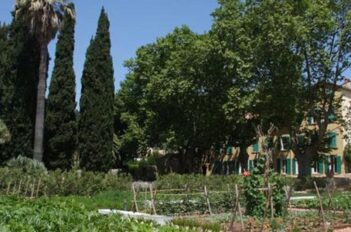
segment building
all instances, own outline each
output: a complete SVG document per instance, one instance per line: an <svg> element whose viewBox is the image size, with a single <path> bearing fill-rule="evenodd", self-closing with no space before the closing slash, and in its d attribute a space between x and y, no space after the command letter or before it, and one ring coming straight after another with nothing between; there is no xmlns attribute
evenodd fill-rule
<svg viewBox="0 0 351 232"><path fill-rule="evenodd" d="M329 118L330 122L327 129L327 134L329 138L328 145L329 151L322 156L325 158L315 162L311 168L312 175L324 175L328 171L332 171L336 174L342 174L346 173L346 163L344 157L344 152L345 148L351 141L348 137L351 137L351 127L346 126L341 124L340 121L344 120L344 122L351 121L351 83L348 79L344 84L340 86L335 94L337 98L341 100L340 108L338 109L338 113L342 118L342 120L336 120L336 115L330 115ZM280 136L274 138L274 142L279 144L279 148L275 149L273 157L274 169L281 174L292 175L298 175L298 163L293 152L290 147L291 141L290 135L283 132ZM249 156L247 166L250 171L255 167L255 161L260 152L259 141L249 147L247 151ZM301 126L303 128L307 127L311 130L319 130L313 117L307 114ZM298 141L305 139L305 134L299 134L297 137Z"/></svg>

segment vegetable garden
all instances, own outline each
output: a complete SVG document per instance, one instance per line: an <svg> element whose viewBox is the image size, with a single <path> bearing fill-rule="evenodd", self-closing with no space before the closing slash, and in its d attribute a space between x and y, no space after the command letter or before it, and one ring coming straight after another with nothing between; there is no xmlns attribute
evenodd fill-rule
<svg viewBox="0 0 351 232"><path fill-rule="evenodd" d="M319 230L343 227L347 227L350 223L351 213L351 193L342 193L337 190L331 192L325 191L326 181L322 178L307 180L302 183L295 179L275 175L271 178L272 186L272 198L274 209L274 217L268 209L265 216L266 200L265 190L256 187L262 184L263 177L256 175L245 177L233 175L227 176L178 175L174 174L159 177L152 185L148 183L137 183L145 186L132 188L133 184L132 178L126 175L109 173L105 174L81 171L72 171L68 172L43 170L21 167L0 168L0 205L1 231L231 231L234 227L236 231L272 231L276 230L303 231ZM98 209L114 209L136 211L136 203L139 212L171 216L174 218L171 223L163 226L147 221L140 221L123 218L118 215L105 216L98 214ZM292 196L313 196L313 198L287 200L289 192L286 186L294 186L296 190L302 187L307 188L307 192L294 192ZM315 181L319 187L321 204L313 186ZM285 186L281 188L274 188L278 185Z"/></svg>

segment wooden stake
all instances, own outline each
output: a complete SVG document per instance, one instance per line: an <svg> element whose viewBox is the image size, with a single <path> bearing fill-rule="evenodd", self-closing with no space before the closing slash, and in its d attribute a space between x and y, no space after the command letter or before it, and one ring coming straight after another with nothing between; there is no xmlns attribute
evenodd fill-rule
<svg viewBox="0 0 351 232"><path fill-rule="evenodd" d="M240 201L240 192L239 192L237 184L235 186L236 198L237 206L239 213L241 224L241 228L243 232L245 228L244 227L243 217L242 215Z"/></svg>
<svg viewBox="0 0 351 232"><path fill-rule="evenodd" d="M137 198L135 188L133 183L132 185L133 197L134 201L134 205L136 212L139 212L137 201Z"/></svg>
<svg viewBox="0 0 351 232"><path fill-rule="evenodd" d="M36 192L36 197L38 197L41 183L41 178L39 178L39 179Z"/></svg>
<svg viewBox="0 0 351 232"><path fill-rule="evenodd" d="M154 213L156 216L157 213L156 212L154 198L152 184L149 185L150 190L151 202L151 206L153 211L153 215Z"/></svg>
<svg viewBox="0 0 351 232"><path fill-rule="evenodd" d="M324 230L327 231L325 216L323 207L322 202L319 191L319 189L315 181L314 180L314 185L316 190L319 201L321 211L323 223Z"/></svg>
<svg viewBox="0 0 351 232"><path fill-rule="evenodd" d="M8 184L6 194L7 196L10 192L10 190L12 182L11 180Z"/></svg>
<svg viewBox="0 0 351 232"><path fill-rule="evenodd" d="M18 192L19 195L21 192L22 179L20 179L20 180L17 192Z"/></svg>
<svg viewBox="0 0 351 232"><path fill-rule="evenodd" d="M31 186L31 198L34 198L35 184L35 179L33 183Z"/></svg>
<svg viewBox="0 0 351 232"><path fill-rule="evenodd" d="M208 208L210 215L212 215L212 211L211 207L208 193L206 184L204 187L204 192L206 199Z"/></svg>
<svg viewBox="0 0 351 232"><path fill-rule="evenodd" d="M30 182L30 176L28 176L28 179L25 186L25 191L24 196L27 196L27 194Z"/></svg>
<svg viewBox="0 0 351 232"><path fill-rule="evenodd" d="M272 197L272 189L270 183L268 183L268 187L269 201L271 212L271 220L273 220L274 216L273 202Z"/></svg>
<svg viewBox="0 0 351 232"><path fill-rule="evenodd" d="M16 188L16 182L14 182L14 185L12 190L12 194L15 194L17 189Z"/></svg>

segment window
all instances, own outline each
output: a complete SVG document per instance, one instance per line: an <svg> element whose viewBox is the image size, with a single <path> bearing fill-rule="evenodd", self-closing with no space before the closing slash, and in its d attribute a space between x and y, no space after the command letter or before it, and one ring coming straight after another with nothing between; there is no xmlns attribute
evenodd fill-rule
<svg viewBox="0 0 351 232"><path fill-rule="evenodd" d="M333 109L331 112L331 113L328 117L329 122L335 122L336 120L337 119L335 110Z"/></svg>
<svg viewBox="0 0 351 232"><path fill-rule="evenodd" d="M336 132L328 132L327 137L328 135L328 148L335 149L337 149L337 136Z"/></svg>
<svg viewBox="0 0 351 232"><path fill-rule="evenodd" d="M308 125L311 125L315 124L315 120L313 116L311 115L310 114L307 118Z"/></svg>
<svg viewBox="0 0 351 232"><path fill-rule="evenodd" d="M284 151L289 150L290 148L290 136L288 135L282 135L280 139L281 150Z"/></svg>
<svg viewBox="0 0 351 232"><path fill-rule="evenodd" d="M298 146L304 146L305 144L305 135L303 132L302 134L298 134L296 135L297 139Z"/></svg>
<svg viewBox="0 0 351 232"><path fill-rule="evenodd" d="M267 148L273 148L273 138L271 137L267 137L266 140L266 144Z"/></svg>
<svg viewBox="0 0 351 232"><path fill-rule="evenodd" d="M255 144L254 142L253 146L252 144L253 150L254 153L258 153L259 151L259 145L257 141Z"/></svg>

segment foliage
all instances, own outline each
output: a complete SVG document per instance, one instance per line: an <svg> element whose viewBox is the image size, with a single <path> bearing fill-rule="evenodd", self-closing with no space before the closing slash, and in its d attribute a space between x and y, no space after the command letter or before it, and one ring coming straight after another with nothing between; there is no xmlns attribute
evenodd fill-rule
<svg viewBox="0 0 351 232"><path fill-rule="evenodd" d="M45 149L44 161L47 167L51 169L55 169L59 168L63 170L71 169L72 155L76 151L77 129L76 120L75 83L75 76L73 68L74 35L75 19L69 15L65 15L58 39L56 50L56 54L55 65L52 76L47 103L45 123ZM73 3L69 6L73 11L74 9Z"/></svg>
<svg viewBox="0 0 351 232"><path fill-rule="evenodd" d="M267 202L269 202L268 193L267 187L264 178L263 173L265 160L264 156L261 156L252 174L244 178L244 194L246 205L246 209L247 215L262 218L266 212L268 216L271 209L267 209L266 206ZM275 173L268 173L268 183L270 183L272 194L272 200L274 211L274 216L282 216L286 211L284 186L287 184L287 180Z"/></svg>
<svg viewBox="0 0 351 232"><path fill-rule="evenodd" d="M116 159L113 155L113 116L114 90L113 69L112 58L110 54L111 43L109 29L109 21L106 12L102 9L95 38L92 39L88 49L82 79L82 93L80 101L79 134L79 149L80 163L81 167L87 170L98 171L107 171L114 167Z"/></svg>
<svg viewBox="0 0 351 232"><path fill-rule="evenodd" d="M0 198L0 202L2 206L0 210L0 216L2 219L0 223L0 227L1 231L19 231L28 232L39 231L37 232L46 231L121 231L165 231L163 232L194 231L179 227L169 226L161 227L149 222L136 221L131 219L123 219L117 215L109 216L103 216L94 211L88 211L84 206L73 201L69 202L62 202L46 198L34 201L14 198Z"/></svg>
<svg viewBox="0 0 351 232"><path fill-rule="evenodd" d="M344 149L344 159L346 164L346 168L345 166L346 170L344 171L349 172L351 172L351 144L347 144Z"/></svg>
<svg viewBox="0 0 351 232"><path fill-rule="evenodd" d="M221 225L217 223L209 223L203 222L199 220L191 219L177 218L173 220L172 219L172 224L177 225L184 227L188 227L193 229L200 228L203 230L201 231L207 231L218 232L222 231Z"/></svg>
<svg viewBox="0 0 351 232"><path fill-rule="evenodd" d="M129 176L98 173L80 171L63 172L59 170L46 172L24 172L24 169L3 168L0 171L0 190L3 194L5 193L26 196L30 196L33 188L34 188L34 194L40 196L44 195L47 196L67 196L71 195L86 196L90 196L95 195L103 191L111 190L126 191L130 191L131 179Z"/></svg>
<svg viewBox="0 0 351 232"><path fill-rule="evenodd" d="M18 156L18 157L10 159L10 160L6 162L6 164L9 168L13 169L17 169L21 170L25 173L31 173L36 172L45 173L47 170L45 166L42 162L25 157L21 156Z"/></svg>
<svg viewBox="0 0 351 232"><path fill-rule="evenodd" d="M234 185L236 184L240 185L243 180L241 176L233 175L228 176L218 175L207 176L199 175L190 175L171 174L163 176L159 176L156 182L157 189L187 189L191 191L203 191L205 185L209 190L220 191L228 191L228 184L231 189L234 189Z"/></svg>
<svg viewBox="0 0 351 232"><path fill-rule="evenodd" d="M138 49L136 58L127 62L126 65L130 71L116 96L117 109L115 126L121 133L122 145L121 149L127 157L146 154L146 147L159 147L170 150L185 150L183 170L189 172L199 167L200 153L194 150L204 151L209 148L210 144L218 144L223 142L228 128L225 121L222 103L226 97L226 88L231 80L223 78L217 71L216 56L212 53L215 46L208 35L197 35L186 26L176 29L171 33L153 43Z"/></svg>
<svg viewBox="0 0 351 232"><path fill-rule="evenodd" d="M14 15L16 19L23 18L22 23L27 26L29 33L35 38L38 43L40 56L38 72L38 84L36 90L37 95L36 102L34 137L33 158L42 161L44 149L44 132L45 110L45 102L46 82L48 66L49 62L48 45L55 37L58 30L62 23L63 16L72 12L67 7L66 0L17 0L15 6ZM72 18L74 16L70 14Z"/></svg>
<svg viewBox="0 0 351 232"><path fill-rule="evenodd" d="M1 51L0 80L1 83L0 116L8 128L11 135L11 140L5 145L0 145L0 164L19 154L28 157L32 157L33 153L34 129L36 101L36 96L40 54L38 42L33 36L29 34L29 29L25 22L24 16L17 16L7 28L5 36L7 40L6 45Z"/></svg>
<svg viewBox="0 0 351 232"><path fill-rule="evenodd" d="M3 122L4 121L0 120L0 144L1 144L8 141L9 139L10 141L10 137L11 137L7 127L6 126Z"/></svg>

